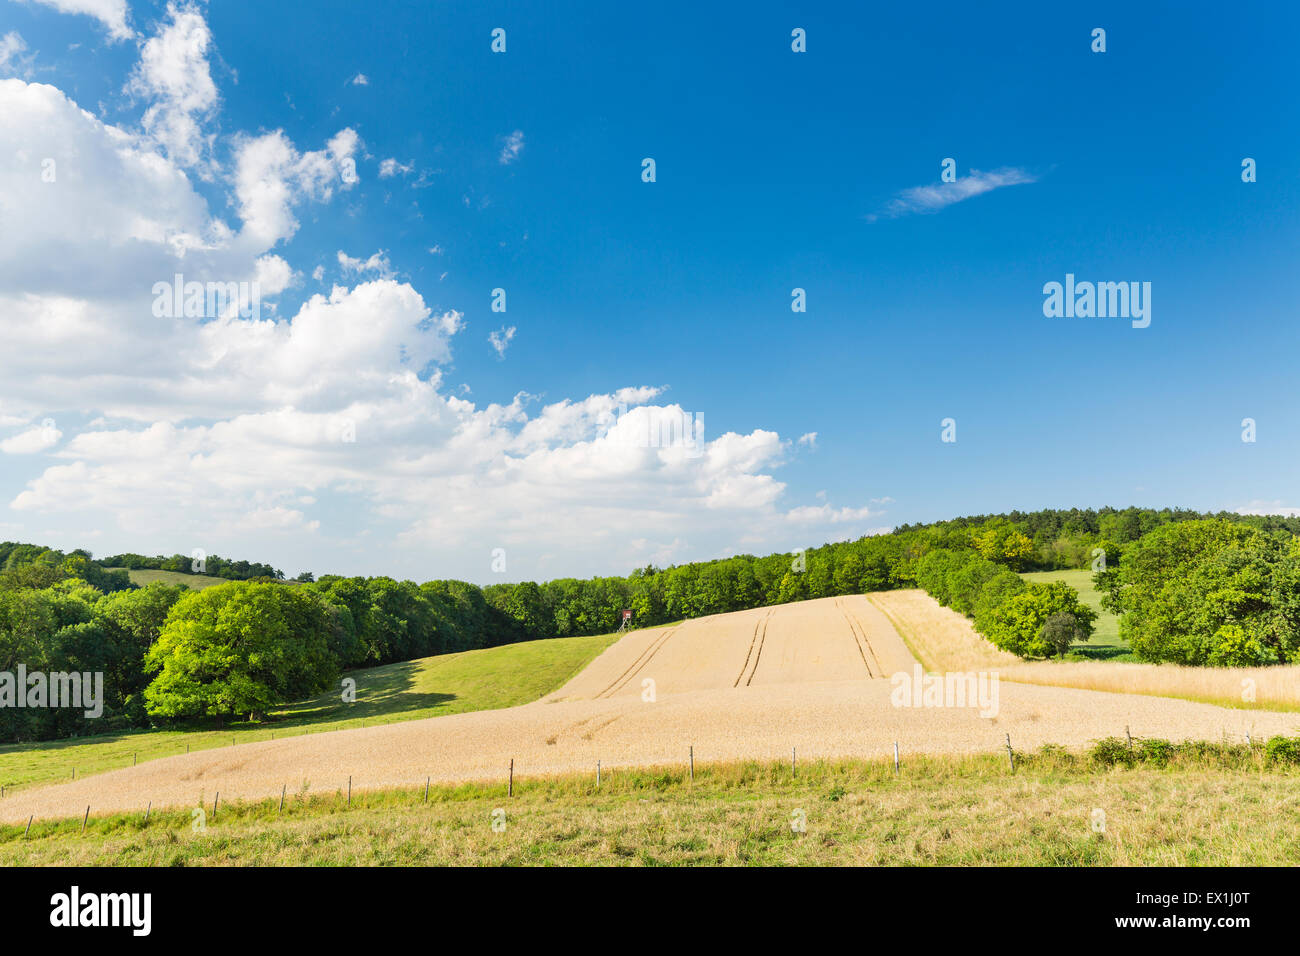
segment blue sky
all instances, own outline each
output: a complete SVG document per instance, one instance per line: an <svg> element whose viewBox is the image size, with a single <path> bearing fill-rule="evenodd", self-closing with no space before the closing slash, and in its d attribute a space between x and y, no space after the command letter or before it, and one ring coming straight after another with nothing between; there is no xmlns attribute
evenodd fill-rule
<svg viewBox="0 0 1300 956"><path fill-rule="evenodd" d="M1259 5L1087 4L868 10L854 4L655 5L371 4L326 3L174 5L97 0L0 3L8 96L26 96L32 125L11 124L0 155L83 155L75 137L127 136L184 180L95 213L116 189L106 166L73 205L60 182L27 200L26 158L2 182L13 252L0 295L27 303L22 335L48 322L48 336L4 362L0 401L0 536L108 551L214 551L304 569L492 580L487 554L498 545L512 555L508 578L625 572L635 565L796 548L907 522L1010 509L1141 504L1268 511L1297 508L1294 375L1300 131L1297 127L1296 11ZM165 349L140 311L140 290L170 275L159 248L145 255L131 221L157 222L168 236L221 221L236 238L205 231L206 264L181 263L195 278L230 279L270 256L289 278L265 298L285 336L314 297L345 290L319 339L280 358L250 325L212 331L212 316L168 329ZM703 418L707 465L646 449L626 459L600 445L600 399L637 386L659 389L643 406L677 406ZM1069 273L1081 280L1151 282L1151 326L1135 330L1125 318L1045 318L1042 286ZM251 146L278 131L295 156L320 153L345 129L356 138L327 183L257 166ZM937 187L943 158L955 158L958 184L1022 179L931 210L898 210L917 187ZM372 319L410 306L412 321L375 335L386 347L356 359L315 352ZM64 289L48 258L65 249L122 278L122 288ZM347 461L301 436L360 408L359 457ZM30 84L47 84L99 124L57 137ZM281 210L297 223L243 243L266 185L285 187ZM56 317L67 298L85 302L110 346L73 338ZM43 259L23 263L17 224L51 222ZM586 418L547 430L545 409L586 403ZM420 397L382 382L396 369L425 382ZM53 418L58 440L23 438ZM957 420L957 442L940 442L940 420ZM792 288L807 290L807 313L790 311ZM1257 160L1258 182L1241 182L1242 158ZM490 311L492 289L506 289L507 312ZM655 158L657 182L641 182L642 158ZM1240 440L1244 417L1257 420L1258 441ZM806 30L807 53L791 51L793 28ZM506 53L489 49L495 27L506 29ZM360 379L377 385L330 406ZM1090 50L1095 27L1106 29L1106 52ZM500 354L488 335L516 329Z"/></svg>

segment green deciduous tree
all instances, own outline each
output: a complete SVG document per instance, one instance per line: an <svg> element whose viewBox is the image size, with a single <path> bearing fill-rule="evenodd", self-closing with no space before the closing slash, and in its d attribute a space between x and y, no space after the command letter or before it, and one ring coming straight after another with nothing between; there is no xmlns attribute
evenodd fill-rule
<svg viewBox="0 0 1300 956"><path fill-rule="evenodd" d="M1281 663L1295 660L1300 647L1297 590L1300 568L1294 545L1271 533L1218 518L1167 523L1126 547L1118 568L1097 576L1097 584L1105 589L1105 605L1120 614L1120 630L1141 660L1192 665L1232 665Z"/></svg>
<svg viewBox="0 0 1300 956"><path fill-rule="evenodd" d="M337 664L327 648L328 620L326 603L307 589L269 583L233 582L185 594L173 608L156 641L146 654L146 671L157 675L144 692L149 714L160 717L257 716L281 701L308 696L324 690L337 677Z"/></svg>
<svg viewBox="0 0 1300 956"><path fill-rule="evenodd" d="M1021 592L1011 597L987 615L985 635L998 647L1026 658L1043 658L1052 656L1057 651L1044 632L1047 622L1059 614L1072 619L1079 632L1089 636L1097 614L1081 603L1076 590L1062 582L1030 584Z"/></svg>
<svg viewBox="0 0 1300 956"><path fill-rule="evenodd" d="M1059 657L1063 657L1075 643L1089 640L1091 636L1090 630L1084 627L1072 613L1059 612L1050 616L1041 627L1039 636L1042 645Z"/></svg>

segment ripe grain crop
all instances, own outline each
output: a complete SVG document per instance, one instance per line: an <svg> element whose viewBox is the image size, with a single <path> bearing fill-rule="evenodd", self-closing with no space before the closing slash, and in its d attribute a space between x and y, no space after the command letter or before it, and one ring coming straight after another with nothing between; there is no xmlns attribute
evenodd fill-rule
<svg viewBox="0 0 1300 956"><path fill-rule="evenodd" d="M920 589L873 593L869 600L887 615L925 665L936 672L995 668L1003 681L1124 694L1179 698L1233 708L1300 712L1300 666L1241 668L1185 667L1178 665L1096 661L1024 661L998 649L976 632L968 617L940 605Z"/></svg>

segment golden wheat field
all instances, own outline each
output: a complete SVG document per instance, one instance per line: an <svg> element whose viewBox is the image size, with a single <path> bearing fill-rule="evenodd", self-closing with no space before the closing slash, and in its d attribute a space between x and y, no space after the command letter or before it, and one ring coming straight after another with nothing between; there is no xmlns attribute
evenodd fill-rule
<svg viewBox="0 0 1300 956"><path fill-rule="evenodd" d="M897 743L903 754L966 754L998 751L1009 737L1019 750L1051 743L1081 748L1102 737L1125 734L1181 740L1300 734L1300 714L1230 709L1192 701L1007 680L1037 665L1013 665L919 592L821 599L694 620L672 627L632 632L614 644L557 692L528 705L260 742L161 759L59 785L21 791L0 802L0 818L7 822L137 809L256 799L306 792L360 791L441 782L505 780L512 764L520 777L625 767L686 766L689 759L711 762L751 759L886 757ZM901 705L895 694L896 674L910 677L920 669L904 635L928 667L938 670L1003 671L995 707Z"/></svg>
<svg viewBox="0 0 1300 956"><path fill-rule="evenodd" d="M1220 703L1230 706L1291 709L1300 707L1300 666L1261 668L1220 668L1119 662L1063 661L1024 661L993 646L977 633L966 617L940 605L922 590L903 590L870 594L870 602L885 613L926 667L936 671L997 669L1002 680L1118 693L1175 697Z"/></svg>

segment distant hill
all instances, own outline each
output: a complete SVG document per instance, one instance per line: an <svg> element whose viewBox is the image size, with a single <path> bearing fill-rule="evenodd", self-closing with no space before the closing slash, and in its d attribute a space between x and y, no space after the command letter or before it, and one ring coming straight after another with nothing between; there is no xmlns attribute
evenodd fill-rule
<svg viewBox="0 0 1300 956"><path fill-rule="evenodd" d="M159 582L174 585L184 585L197 591L218 584L227 583L227 579L206 575L146 569L128 569L106 568L106 570L126 570L132 584L141 587L152 583Z"/></svg>

